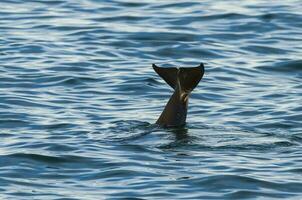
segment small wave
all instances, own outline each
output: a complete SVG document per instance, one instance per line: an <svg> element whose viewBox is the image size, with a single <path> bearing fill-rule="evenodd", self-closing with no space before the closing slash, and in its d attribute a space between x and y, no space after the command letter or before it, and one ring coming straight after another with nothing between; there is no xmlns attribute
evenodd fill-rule
<svg viewBox="0 0 302 200"><path fill-rule="evenodd" d="M273 64L270 66L263 66L257 67L260 69L269 72L279 72L285 74L290 74L288 75L295 73L302 73L302 60L290 60L288 61L284 61Z"/></svg>
<svg viewBox="0 0 302 200"><path fill-rule="evenodd" d="M209 20L224 19L228 19L237 20L237 19L241 20L246 18L250 18L250 16L244 14L234 13L222 13L222 14L206 15L199 18L200 19L205 20Z"/></svg>
<svg viewBox="0 0 302 200"><path fill-rule="evenodd" d="M240 49L246 50L250 52L261 54L284 54L288 52L290 50L286 50L284 49L271 47L259 45L248 45L250 46L243 47Z"/></svg>
<svg viewBox="0 0 302 200"><path fill-rule="evenodd" d="M28 121L15 119L0 119L0 127L3 128L8 128L21 127L25 127L29 125L30 123Z"/></svg>
<svg viewBox="0 0 302 200"><path fill-rule="evenodd" d="M43 155L39 154L25 153L17 153L13 154L7 155L12 158L13 157L17 158L28 159L33 160L37 162L52 163L62 163L69 162L69 160L65 158L56 156Z"/></svg>

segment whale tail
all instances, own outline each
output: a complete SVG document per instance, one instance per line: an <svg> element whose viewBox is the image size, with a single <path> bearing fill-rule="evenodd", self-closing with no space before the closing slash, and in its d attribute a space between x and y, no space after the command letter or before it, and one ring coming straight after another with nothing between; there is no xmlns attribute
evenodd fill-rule
<svg viewBox="0 0 302 200"><path fill-rule="evenodd" d="M184 68L161 68L152 63L153 68L158 75L164 79L167 84L171 86L174 90L180 90L182 94L183 93L190 93L198 84L202 78L204 74L204 66L202 62L200 65L196 67Z"/></svg>
<svg viewBox="0 0 302 200"><path fill-rule="evenodd" d="M204 74L204 65L201 63L198 67L184 68L162 68L158 67L154 64L152 65L154 70L156 71L158 75L164 79L167 84L171 86L174 90L174 92L167 103L162 113L155 123L163 127L177 126L181 126L185 125L186 121L189 93L197 86L199 82L202 78Z"/></svg>

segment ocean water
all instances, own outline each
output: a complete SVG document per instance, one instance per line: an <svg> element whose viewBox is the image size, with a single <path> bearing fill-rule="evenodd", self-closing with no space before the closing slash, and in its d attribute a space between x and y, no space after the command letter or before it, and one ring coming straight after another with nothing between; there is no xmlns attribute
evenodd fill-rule
<svg viewBox="0 0 302 200"><path fill-rule="evenodd" d="M274 199L302 199L302 2L298 0L210 1L135 0L131 1L117 0L0 0L0 199ZM163 129L153 125L173 91L152 70L151 63L161 66L197 66L203 61L206 72L203 79L191 95L186 126L182 128Z"/></svg>

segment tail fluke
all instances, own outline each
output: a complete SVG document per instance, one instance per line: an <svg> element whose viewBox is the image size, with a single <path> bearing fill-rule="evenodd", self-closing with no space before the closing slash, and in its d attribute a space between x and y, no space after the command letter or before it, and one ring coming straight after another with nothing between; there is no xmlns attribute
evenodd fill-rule
<svg viewBox="0 0 302 200"><path fill-rule="evenodd" d="M152 66L156 73L165 80L168 85L169 85L174 89L176 89L177 83L177 77L178 69L176 68L161 68L157 66L154 64L152 64Z"/></svg>
<svg viewBox="0 0 302 200"><path fill-rule="evenodd" d="M175 126L181 126L185 125L186 121L188 102L190 92L194 89L202 78L204 74L204 67L202 63L198 67L184 68L160 68L153 64L154 70L175 90L165 107L162 113L156 122L156 124L164 127Z"/></svg>
<svg viewBox="0 0 302 200"><path fill-rule="evenodd" d="M182 91L187 92L191 92L198 84L202 78L204 74L204 65L201 63L198 67L184 68L180 68L178 74L178 79L180 84L181 90Z"/></svg>
<svg viewBox="0 0 302 200"><path fill-rule="evenodd" d="M186 68L161 68L157 66L154 64L152 65L154 70L156 71L159 76L163 78L166 82L168 84L174 89L178 87L180 87L179 89L184 92L190 92L197 86L199 82L202 78L204 73L204 66L202 62L200 65L196 67Z"/></svg>

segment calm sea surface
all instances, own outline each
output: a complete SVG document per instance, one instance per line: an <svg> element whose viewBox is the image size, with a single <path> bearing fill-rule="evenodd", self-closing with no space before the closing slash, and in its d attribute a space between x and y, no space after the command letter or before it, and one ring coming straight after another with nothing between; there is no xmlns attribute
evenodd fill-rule
<svg viewBox="0 0 302 200"><path fill-rule="evenodd" d="M261 199L302 199L302 0L253 1L188 1L184 0L174 1L137 0L133 1L113 0L0 0L0 199L228 199L256 198ZM191 95L186 128L162 129L154 125L172 91L153 71L151 64L155 63L161 66L196 66L204 61L206 70L205 77Z"/></svg>

